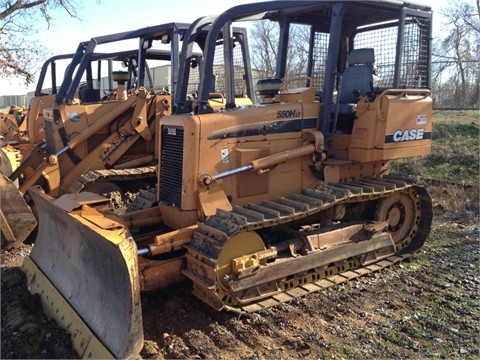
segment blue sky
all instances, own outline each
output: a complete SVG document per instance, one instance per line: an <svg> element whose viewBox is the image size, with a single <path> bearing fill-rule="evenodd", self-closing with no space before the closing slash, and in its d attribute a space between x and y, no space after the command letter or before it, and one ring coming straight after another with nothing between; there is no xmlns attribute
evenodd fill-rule
<svg viewBox="0 0 480 360"><path fill-rule="evenodd" d="M100 0L100 4L95 0L79 1L78 14L79 19L73 19L64 11L59 9L51 13L52 19L49 30L46 25L36 34L32 36L40 45L46 47L49 51L49 57L54 55L75 52L80 41L87 41L94 37L136 29L171 22L192 22L201 16L219 14L231 7L243 3L256 2L256 0L133 0ZM0 95L20 95L35 89L35 84L26 87L21 80L0 78Z"/></svg>
<svg viewBox="0 0 480 360"><path fill-rule="evenodd" d="M79 42L89 40L90 38L170 22L191 22L201 16L218 14L233 6L244 3L257 2L256 0L121 0L101 0L99 4L94 0L87 0L79 3L78 15L80 19L72 19L66 12L59 9L51 14L53 19L49 29L44 28L34 36L40 45L45 47L50 51L50 56L58 54L75 52ZM35 85L25 87L20 80L0 78L0 95L18 95L34 90ZM441 22L438 15L440 9L448 5L448 0L419 0L418 2L430 5L434 11L434 27L439 29Z"/></svg>

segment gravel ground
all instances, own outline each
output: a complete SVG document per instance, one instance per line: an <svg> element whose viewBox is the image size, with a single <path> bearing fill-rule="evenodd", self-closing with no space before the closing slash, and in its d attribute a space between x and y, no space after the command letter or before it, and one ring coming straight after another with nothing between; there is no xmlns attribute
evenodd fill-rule
<svg viewBox="0 0 480 360"><path fill-rule="evenodd" d="M146 359L184 358L189 359L283 359L306 358L339 359L345 358L372 359L442 358L449 359L480 359L479 331L480 327L480 256L477 194L472 206L462 212L448 210L447 201L434 201L435 215L432 231L422 251L413 257L413 261L400 264L335 287L256 314L240 316L225 312L217 313L191 295L188 282L168 292L142 296L145 345L139 357ZM1 358L53 358L64 359L77 357L71 346L68 334L44 315L38 298L29 294L19 267L33 245L26 245L19 249L1 252Z"/></svg>

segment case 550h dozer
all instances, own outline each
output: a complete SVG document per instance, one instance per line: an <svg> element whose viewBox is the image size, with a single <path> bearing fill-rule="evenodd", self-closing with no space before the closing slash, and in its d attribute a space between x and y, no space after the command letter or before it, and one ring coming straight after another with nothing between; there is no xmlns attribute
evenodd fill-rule
<svg viewBox="0 0 480 360"><path fill-rule="evenodd" d="M149 221L149 217L129 219L83 205L69 212L55 205L49 197L37 191L30 191L40 214L37 241L24 266L30 289L42 297L46 310L75 335L73 342L81 357L136 357L143 344L140 292L164 289L185 278L191 281L194 295L215 309L246 313L258 311L395 264L419 250L429 234L432 218L432 202L425 188L407 179L387 175L390 160L427 155L431 152L432 102L430 94L431 8L407 2L388 0L382 1L274 1L236 6L217 17L200 18L188 28L183 42L174 113L158 120L158 189L156 213L161 222L150 236L138 236L136 226ZM279 30L275 76L257 81L257 94L263 99L252 106L238 106L235 96L245 88L245 64L233 62L232 23L243 19L272 22ZM206 30L200 88L193 104L186 100L194 40ZM225 108L217 111L210 106L212 86L224 85ZM288 57L299 52L293 33L309 33L302 48L309 61Z"/></svg>

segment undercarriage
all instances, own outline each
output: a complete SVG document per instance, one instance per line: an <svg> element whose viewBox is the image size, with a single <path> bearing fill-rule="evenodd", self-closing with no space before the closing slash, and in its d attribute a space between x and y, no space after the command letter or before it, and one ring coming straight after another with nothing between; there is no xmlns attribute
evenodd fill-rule
<svg viewBox="0 0 480 360"><path fill-rule="evenodd" d="M405 179L394 177L385 177L378 179L364 179L347 183L324 185L269 202L265 201L260 205L250 204L244 207L236 206L232 212L220 211L204 223L199 224L187 249L187 269L183 272L194 284L194 294L217 310L226 309L238 312L255 312L366 274L376 271L408 258L421 248L428 234L432 218L431 200L425 189Z"/></svg>

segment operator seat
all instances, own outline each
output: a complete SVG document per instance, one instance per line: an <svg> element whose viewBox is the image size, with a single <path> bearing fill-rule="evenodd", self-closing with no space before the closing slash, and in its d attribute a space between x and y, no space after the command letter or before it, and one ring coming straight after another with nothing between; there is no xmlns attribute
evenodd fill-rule
<svg viewBox="0 0 480 360"><path fill-rule="evenodd" d="M352 113L356 111L356 105L360 96L364 96L373 91L374 57L374 49L370 48L364 48L362 49L355 49L351 51L348 58L349 64L348 69L347 67L342 75L339 98L339 113Z"/></svg>
<svg viewBox="0 0 480 360"><path fill-rule="evenodd" d="M81 84L79 87L79 98L81 103L87 103L100 102L101 99L100 94L100 90L89 86L86 84Z"/></svg>
<svg viewBox="0 0 480 360"><path fill-rule="evenodd" d="M357 105L359 98L373 92L374 60L374 49L370 48L364 48L360 49L355 49L351 51L348 58L349 62L349 66L345 70L341 78L339 94L335 108L335 131L341 133L348 134L352 131Z"/></svg>

